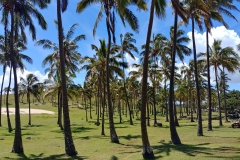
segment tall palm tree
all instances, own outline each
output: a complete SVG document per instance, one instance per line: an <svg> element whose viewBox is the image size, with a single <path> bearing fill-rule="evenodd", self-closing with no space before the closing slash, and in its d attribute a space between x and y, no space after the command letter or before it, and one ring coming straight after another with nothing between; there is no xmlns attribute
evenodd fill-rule
<svg viewBox="0 0 240 160"><path fill-rule="evenodd" d="M146 9L146 5L145 5L144 1L128 1L124 0L123 2L118 0L117 1L111 0L103 0L92 1L86 0L82 0L78 3L77 8L77 12L80 13L88 6L93 4L100 3L101 7L96 21L94 27L93 31L93 35L95 35L97 24L98 26L98 21L103 17L103 13L105 10L106 20L106 25L108 36L108 52L106 56L106 81L107 95L109 114L109 120L110 132L111 142L116 143L120 142L119 141L114 125L113 115L113 111L111 99L110 86L110 72L109 68L110 50L112 43L112 39L114 43L116 42L115 33L115 12L118 13L121 19L125 26L125 19L129 24L130 26L133 30L138 31L138 20L134 14L127 8L130 4L134 4L138 6L138 7L142 9Z"/></svg>
<svg viewBox="0 0 240 160"><path fill-rule="evenodd" d="M222 41L220 40L214 40L212 47L213 48L209 48L209 62L211 66L213 66L214 71L215 73L215 77L217 93L218 97L219 113L219 125L222 126L223 124L222 125L221 107L219 91L218 74L218 70L222 71L222 68L226 68L229 72L234 72L239 69L240 64L239 61L239 57L232 47L228 47L222 48L221 45ZM202 61L206 61L206 53L199 53L198 56L203 58Z"/></svg>
<svg viewBox="0 0 240 160"><path fill-rule="evenodd" d="M122 34L120 35L121 39L121 49L123 64L124 62L124 54L127 53L131 56L131 58L135 59L134 55L133 55L132 51L138 53L138 49L137 48L133 43L136 43L136 40L132 38L133 34L127 32L124 36L123 40L122 38L123 36ZM130 108L129 99L126 87L126 82L124 68L123 66L123 75L124 73L123 80L123 85L126 98L127 108L128 106L130 119L130 124L133 125L132 117L132 113Z"/></svg>
<svg viewBox="0 0 240 160"><path fill-rule="evenodd" d="M153 0L151 1L150 14L148 28L146 42L145 47L145 51L143 63L142 87L141 106L141 129L142 141L143 149L142 154L144 158L153 158L154 156L154 154L150 146L147 130L146 123L146 115L147 95L147 91L148 67L149 55L150 47L150 41L152 30L154 15L155 14L159 17L164 17L165 15L166 0Z"/></svg>
<svg viewBox="0 0 240 160"><path fill-rule="evenodd" d="M198 115L198 124L197 135L199 136L203 136L202 121L201 109L200 94L199 84L198 77L197 58L196 48L195 39L195 22L197 23L201 31L202 29L202 27L201 16L205 15L209 15L209 10L207 5L201 0L185 0L184 3L185 6L184 6L189 18L191 19L192 35L192 39L194 58L194 71L196 86L196 91Z"/></svg>
<svg viewBox="0 0 240 160"><path fill-rule="evenodd" d="M233 5L232 0L228 1L229 0L224 1L220 0L213 0L215 1L209 0L204 0L205 4L208 6L210 13L209 15L205 15L204 18L204 23L206 27L206 44L207 62L208 80L208 109L209 107L208 114L208 131L211 131L212 129L212 116L211 97L211 93L210 74L209 53L209 38L208 34L210 33L212 25L212 20L216 20L222 23L227 29L228 27L228 25L224 20L222 16L222 14L234 19L237 21L236 17L227 9L238 10L234 4Z"/></svg>
<svg viewBox="0 0 240 160"><path fill-rule="evenodd" d="M26 79L22 77L20 77L20 82L21 80L20 84L22 89L26 90L28 104L29 106L29 120L28 125L31 125L31 117L30 100L30 96L31 94L39 100L39 96L38 85L39 80L38 79L34 74L30 73L31 74L26 75Z"/></svg>
<svg viewBox="0 0 240 160"><path fill-rule="evenodd" d="M65 151L68 156L73 156L77 155L77 150L76 152L75 146L73 142L72 134L70 124L69 109L68 105L67 88L66 80L65 67L65 59L64 48L63 39L64 41L63 33L62 20L61 13L65 11L66 11L68 4L68 0L57 0L57 12L58 30L59 49L60 59L60 70L61 80L62 88L61 86L62 92L62 102L63 106L64 122L64 129L65 147Z"/></svg>
<svg viewBox="0 0 240 160"><path fill-rule="evenodd" d="M39 8L46 8L48 3L50 3L50 0L41 0L37 1L33 0L1 0L0 3L3 7L2 8L3 18L8 17L9 13L11 18L10 22L11 26L10 35L10 45L11 63L13 67L14 81L15 113L15 135L12 152L17 153L22 153L23 151L22 141L21 134L20 115L19 106L18 87L17 78L15 57L14 50L14 36L16 41L17 39L18 33L18 29L20 29L23 38L26 42L26 37L24 33L25 26L29 26L30 31L33 39L36 39L36 31L33 22L32 17L34 17L38 20L39 24L43 29L47 29L46 23L43 17L34 6L35 5L39 6ZM35 15L33 16L29 16L29 14ZM21 27L18 25L22 23ZM19 21L14 21L16 19ZM15 36L14 34L15 31Z"/></svg>

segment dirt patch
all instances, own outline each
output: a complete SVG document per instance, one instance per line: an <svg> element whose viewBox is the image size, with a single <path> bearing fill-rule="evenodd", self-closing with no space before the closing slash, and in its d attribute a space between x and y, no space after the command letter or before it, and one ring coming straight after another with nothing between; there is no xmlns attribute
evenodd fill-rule
<svg viewBox="0 0 240 160"><path fill-rule="evenodd" d="M31 114L54 114L54 112L45 110L37 109L31 109ZM20 110L20 114L28 114L29 113L29 109L27 108L21 108ZM9 108L9 114L11 115L15 114L15 108ZM2 108L2 112L1 113L5 115L7 114L6 109L4 108Z"/></svg>

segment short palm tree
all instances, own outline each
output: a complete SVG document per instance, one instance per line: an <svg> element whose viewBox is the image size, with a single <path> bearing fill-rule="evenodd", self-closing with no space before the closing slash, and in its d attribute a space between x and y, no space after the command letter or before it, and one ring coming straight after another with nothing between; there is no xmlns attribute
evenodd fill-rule
<svg viewBox="0 0 240 160"><path fill-rule="evenodd" d="M29 120L28 125L31 125L31 114L30 99L30 95L32 95L39 100L39 94L40 94L38 90L38 85L39 81L37 77L33 74L31 73L27 75L26 74L26 79L22 77L20 79L20 85L23 90L26 90L27 98L27 100L29 108Z"/></svg>

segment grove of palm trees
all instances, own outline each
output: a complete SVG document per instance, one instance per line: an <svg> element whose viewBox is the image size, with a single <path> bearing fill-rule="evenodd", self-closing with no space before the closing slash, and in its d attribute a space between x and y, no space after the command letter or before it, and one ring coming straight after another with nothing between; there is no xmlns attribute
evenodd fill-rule
<svg viewBox="0 0 240 160"><path fill-rule="evenodd" d="M158 159L240 159L239 129L234 127L233 123L240 126L240 120L238 116L240 112L238 77L240 66L240 55L239 19L240 5L239 0L123 0L78 0L74 2L67 0L0 0L1 19L0 46L1 83L0 100L0 132L1 152L0 159ZM55 112L53 114L31 113L31 109L42 109ZM23 113L22 109L28 109L28 114ZM14 113L9 109L14 107Z"/></svg>

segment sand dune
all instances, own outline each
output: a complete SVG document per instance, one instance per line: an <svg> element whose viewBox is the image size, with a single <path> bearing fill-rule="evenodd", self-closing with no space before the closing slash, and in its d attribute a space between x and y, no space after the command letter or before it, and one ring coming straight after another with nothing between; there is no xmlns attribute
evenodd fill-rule
<svg viewBox="0 0 240 160"><path fill-rule="evenodd" d="M31 109L31 114L54 114L54 112L45 110L37 109ZM20 110L20 114L28 114L29 112L28 108L21 108ZM11 115L15 114L15 108L9 108L9 114ZM1 113L5 115L6 115L7 111L6 113L6 108L2 108L2 112Z"/></svg>

